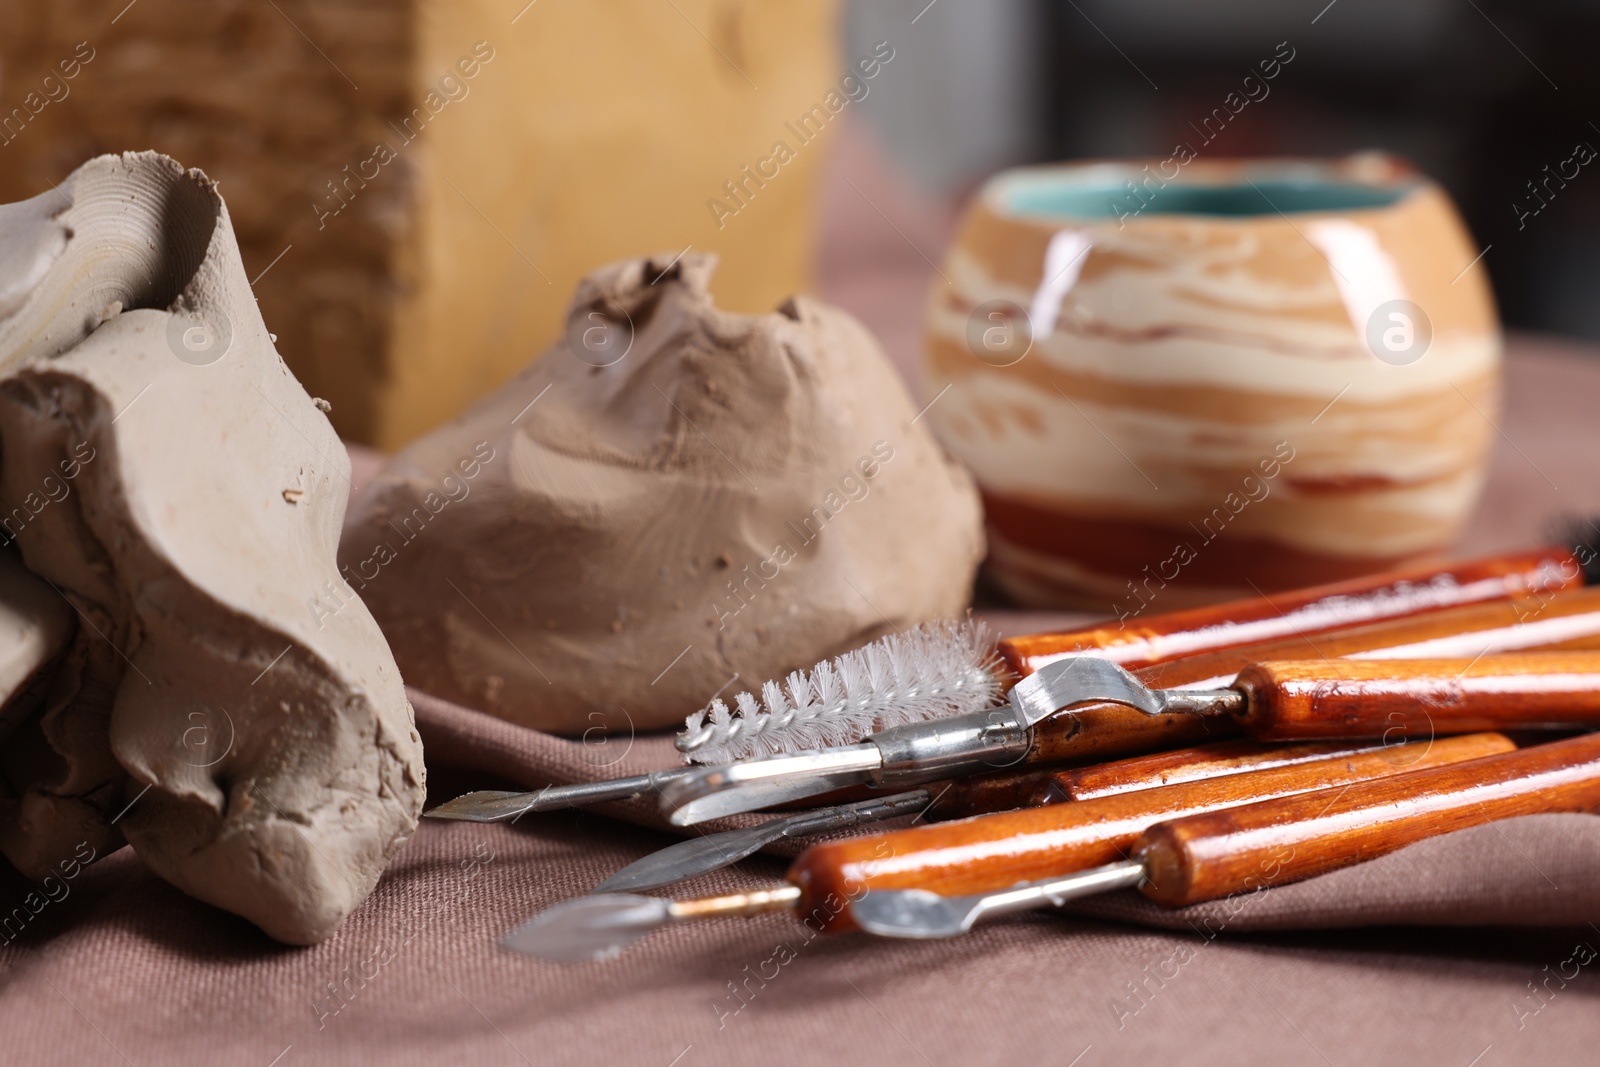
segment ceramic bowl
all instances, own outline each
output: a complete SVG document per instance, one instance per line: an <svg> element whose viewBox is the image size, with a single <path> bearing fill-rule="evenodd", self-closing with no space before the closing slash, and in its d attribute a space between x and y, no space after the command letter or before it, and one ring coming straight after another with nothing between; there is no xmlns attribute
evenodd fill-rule
<svg viewBox="0 0 1600 1067"><path fill-rule="evenodd" d="M1010 170L988 181L968 211L930 298L923 366L928 418L948 447L974 471L984 493L990 542L988 572L1005 593L1025 605L1108 609L1123 617L1358 575L1418 561L1448 547L1480 491L1498 408L1501 338L1481 256L1443 190L1399 160L1365 154L1336 161L1258 160L1071 164Z"/></svg>

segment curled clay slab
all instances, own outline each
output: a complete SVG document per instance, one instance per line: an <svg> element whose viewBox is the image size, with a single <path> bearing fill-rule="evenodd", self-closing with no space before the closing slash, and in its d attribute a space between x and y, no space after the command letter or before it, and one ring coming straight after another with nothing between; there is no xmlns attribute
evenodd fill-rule
<svg viewBox="0 0 1600 1067"><path fill-rule="evenodd" d="M393 659L371 615L340 585L334 557L349 487L347 456L325 417L279 359L252 298L225 207L212 182L162 156L146 153L94 158L48 194L0 209L0 524L30 572L54 586L78 620L67 648L39 680L39 705L0 745L7 797L0 805L0 849L27 873L37 874L87 847L102 853L124 836L153 870L185 891L245 917L279 940L307 944L326 938L371 890L387 860L412 834L423 798L421 746ZM316 614L307 601L339 594L339 610Z"/></svg>
<svg viewBox="0 0 1600 1067"><path fill-rule="evenodd" d="M921 621L953 615L965 606L983 545L978 498L969 477L928 434L896 373L868 332L846 313L801 296L756 316L721 312L708 294L715 258L694 251L679 258L637 259L602 268L578 285L564 340L471 411L400 452L356 502L341 548L342 570L383 626L409 683L529 726L595 738L676 723L736 677L747 687Z"/></svg>

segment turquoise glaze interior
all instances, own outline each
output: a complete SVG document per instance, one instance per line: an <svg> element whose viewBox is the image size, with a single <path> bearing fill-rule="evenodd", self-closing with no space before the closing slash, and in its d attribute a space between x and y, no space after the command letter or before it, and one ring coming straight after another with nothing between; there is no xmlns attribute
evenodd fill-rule
<svg viewBox="0 0 1600 1067"><path fill-rule="evenodd" d="M1125 183L1144 177L1137 172L1107 173L1103 179L1086 175L1048 177L1031 175L1009 183L1001 191L1000 201L1006 213L1023 218L1114 218L1128 214L1197 215L1223 217L1245 217L1283 213L1337 212L1387 207L1401 200L1414 187L1409 183L1380 186L1326 179L1264 176L1252 179L1253 183L1225 184L1184 183L1179 179L1162 186L1152 179L1148 189L1139 185L1137 195Z"/></svg>

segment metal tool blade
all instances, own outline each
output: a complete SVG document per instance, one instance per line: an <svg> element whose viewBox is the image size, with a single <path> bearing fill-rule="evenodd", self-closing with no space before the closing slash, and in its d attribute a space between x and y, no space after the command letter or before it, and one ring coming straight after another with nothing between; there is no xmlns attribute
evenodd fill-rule
<svg viewBox="0 0 1600 1067"><path fill-rule="evenodd" d="M659 887L726 867L757 852L765 846L784 839L814 835L921 811L932 802L932 794L924 788L894 795L777 818L756 827L703 836L673 844L624 867L597 886L593 893L616 893Z"/></svg>
<svg viewBox="0 0 1600 1067"><path fill-rule="evenodd" d="M924 889L873 890L852 904L851 912L861 929L879 936L913 939L935 939L955 936L969 929L975 916L971 903L982 898L967 897L963 898L945 897Z"/></svg>
<svg viewBox="0 0 1600 1067"><path fill-rule="evenodd" d="M681 767L647 774L597 782L586 782L549 786L530 792L477 791L449 800L424 813L424 817L459 821L494 822L514 819L525 813L565 809L612 801L625 800L659 790L691 773L695 768Z"/></svg>
<svg viewBox="0 0 1600 1067"><path fill-rule="evenodd" d="M618 893L658 887L728 866L753 854L784 835L769 828L787 820L779 819L761 826L709 835L679 842L649 855L619 870L594 888L593 894Z"/></svg>
<svg viewBox="0 0 1600 1067"><path fill-rule="evenodd" d="M619 953L621 949L661 927L673 923L723 917L756 916L775 911L791 911L803 893L799 885L787 884L717 897L678 901L624 894L595 895L569 900L554 906L511 931L500 944L515 951L560 962L579 962L609 959Z"/></svg>
<svg viewBox="0 0 1600 1067"><path fill-rule="evenodd" d="M531 802L539 794L486 790L472 792L459 796L423 813L424 818L460 821L485 822L496 822L513 818L532 809Z"/></svg>
<svg viewBox="0 0 1600 1067"><path fill-rule="evenodd" d="M692 825L715 818L757 810L870 781L872 771L881 764L882 754L874 744L862 744L757 758L719 766L692 769L662 790L662 808L674 825Z"/></svg>
<svg viewBox="0 0 1600 1067"><path fill-rule="evenodd" d="M944 897L923 889L896 890L872 889L851 905L851 915L863 930L879 936L910 939L939 939L966 933L982 918L1063 904L1076 898L1139 885L1145 875L1142 863L1124 861L998 892L962 897Z"/></svg>
<svg viewBox="0 0 1600 1067"><path fill-rule="evenodd" d="M1091 655L1072 655L1050 662L1014 685L1007 697L1022 724L1029 728L1060 710L1082 703L1106 701L1128 705L1150 716L1184 712L1198 714L1225 714L1243 707L1243 694L1233 689L1191 688L1151 689L1119 664Z"/></svg>
<svg viewBox="0 0 1600 1067"><path fill-rule="evenodd" d="M557 904L515 928L501 940L502 946L517 952L559 962L579 962L605 960L615 956L625 947L672 921L671 901L659 898L629 895L605 895L576 898Z"/></svg>

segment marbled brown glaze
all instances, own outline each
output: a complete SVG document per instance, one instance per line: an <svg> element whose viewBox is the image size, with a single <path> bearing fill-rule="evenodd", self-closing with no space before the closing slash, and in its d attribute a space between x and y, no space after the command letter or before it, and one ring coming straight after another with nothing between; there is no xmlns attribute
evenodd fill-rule
<svg viewBox="0 0 1600 1067"><path fill-rule="evenodd" d="M1587 735L1449 766L1421 769L1348 787L1329 788L1155 824L1143 833L1134 851L1147 868L1146 895L1166 906L1178 907L1299 880L1380 856L1425 838L1505 818L1538 813L1600 811L1600 735Z"/></svg>
<svg viewBox="0 0 1600 1067"><path fill-rule="evenodd" d="M834 931L854 928L847 902L875 889L923 888L949 896L985 892L1121 859L1145 829L1156 822L1280 796L1474 758L1513 748L1511 741L1497 734L1442 739L1430 745L1399 746L1289 766L1134 791L1085 801L1016 811L813 846L796 860L787 877L804 891L796 913Z"/></svg>
<svg viewBox="0 0 1600 1067"><path fill-rule="evenodd" d="M1174 192L1158 192L1149 208L1125 219L1018 212L1011 191L1039 181L1080 181L1087 165L1105 167L1113 182L1141 179L1140 164L1088 164L1007 172L990 181L969 209L929 299L923 367L930 419L942 440L974 471L986 496L991 576L1026 605L1107 607L1121 601L1187 541L1197 557L1158 585L1157 607L1195 605L1247 593L1331 581L1420 560L1448 545L1478 494L1499 396L1500 336L1485 272L1463 270L1479 253L1443 191L1394 159L1364 156L1319 165L1329 180L1397 191L1387 207L1280 214L1265 200L1258 214L1224 216L1164 212ZM1432 321L1432 344L1415 363L1384 362L1367 347L1366 325L1389 299L1409 299ZM1016 360L978 358L968 328L984 304L1001 300L1029 311L1033 344ZM1174 185L1242 185L1301 163L1197 160L1186 165ZM1282 443L1293 451L1263 496L1235 506L1242 479ZM1197 541L1193 525L1226 504L1225 532Z"/></svg>

